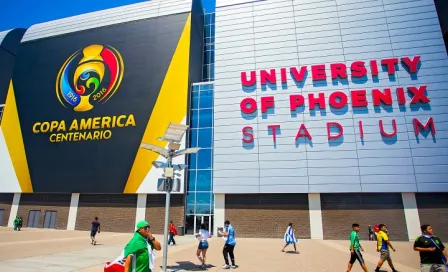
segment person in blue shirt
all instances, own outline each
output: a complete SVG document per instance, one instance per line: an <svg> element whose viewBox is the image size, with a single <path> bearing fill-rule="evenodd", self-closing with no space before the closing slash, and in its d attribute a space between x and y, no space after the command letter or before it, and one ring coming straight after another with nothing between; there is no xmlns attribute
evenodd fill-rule
<svg viewBox="0 0 448 272"><path fill-rule="evenodd" d="M236 243L235 235L235 231L233 227L230 223L228 219L225 222L224 232L221 233L225 240L225 244L223 250L223 254L225 262L223 269L230 269L230 268L234 269L236 268L234 255L234 250ZM230 267L228 257L229 255L232 264Z"/></svg>

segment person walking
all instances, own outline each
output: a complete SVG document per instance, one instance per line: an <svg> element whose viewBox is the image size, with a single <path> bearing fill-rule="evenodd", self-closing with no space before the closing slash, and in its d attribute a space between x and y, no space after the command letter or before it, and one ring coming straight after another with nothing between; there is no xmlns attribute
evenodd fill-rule
<svg viewBox="0 0 448 272"><path fill-rule="evenodd" d="M379 228L379 224L375 224L373 228L374 228L374 235L376 242L377 240L377 236L380 230Z"/></svg>
<svg viewBox="0 0 448 272"><path fill-rule="evenodd" d="M170 221L169 228L169 236L168 245L172 245L170 244L173 243L173 246L177 244L176 243L174 239L174 236L179 234L178 233L178 232L174 224L173 225L173 221Z"/></svg>
<svg viewBox="0 0 448 272"><path fill-rule="evenodd" d="M22 225L23 225L23 221L22 217L17 218L19 219L18 224L18 231L21 231Z"/></svg>
<svg viewBox="0 0 448 272"><path fill-rule="evenodd" d="M199 242L198 248L196 254L201 263L201 268L204 269L206 268L206 263L205 265L206 259L206 253L209 246L208 242L208 238L211 238L211 235L207 229L205 224L201 224L200 229L198 234L196 234L196 238L198 238Z"/></svg>
<svg viewBox="0 0 448 272"><path fill-rule="evenodd" d="M229 220L226 220L224 224L225 224L224 228L224 232L220 232L221 236L225 239L225 244L223 249L223 253L225 264L222 269L230 269L230 268L234 269L236 268L234 255L234 249L236 245L235 232L235 231ZM232 264L230 267L228 257L229 255Z"/></svg>
<svg viewBox="0 0 448 272"><path fill-rule="evenodd" d="M136 226L136 230L133 237L114 261L105 263L104 272L154 272L154 263L155 257L154 250L159 251L161 250L161 244L155 239L150 231L150 227L147 221L139 221Z"/></svg>
<svg viewBox="0 0 448 272"><path fill-rule="evenodd" d="M97 233L100 233L100 222L98 221L98 217L95 217L91 224L91 235L90 233L91 239L91 243L92 245L96 245L97 242L95 237Z"/></svg>
<svg viewBox="0 0 448 272"><path fill-rule="evenodd" d="M369 225L368 227L369 239L370 241L374 241L376 239L374 238L375 236L374 230L372 225Z"/></svg>
<svg viewBox="0 0 448 272"><path fill-rule="evenodd" d="M296 243L298 243L298 239L296 239L294 233L295 231L293 230L292 223L289 223L288 227L285 233L284 238L285 244L282 250L284 253L287 246L292 244L294 247L295 254L296 253L298 253L296 246Z"/></svg>
<svg viewBox="0 0 448 272"><path fill-rule="evenodd" d="M414 250L419 252L420 258L421 268L421 272L444 272L448 271L447 263L448 255L446 250L440 238L434 235L434 230L429 224L425 224L421 226L422 235L418 237L414 243Z"/></svg>
<svg viewBox="0 0 448 272"><path fill-rule="evenodd" d="M362 268L365 272L369 272L366 264L361 253L361 251L365 251L364 250L360 243L359 233L360 229L360 225L356 223L355 223L353 224L352 225L352 230L350 234L350 251L351 255L349 263L348 262L347 272L351 271L352 267L356 260L359 262Z"/></svg>
<svg viewBox="0 0 448 272"><path fill-rule="evenodd" d="M154 263L152 251L153 250L161 251L161 247L160 243L155 239L150 231L150 227L147 221L141 221L137 223L136 230L134 236L126 246L124 250L125 262L125 272L154 272Z"/></svg>
<svg viewBox="0 0 448 272"><path fill-rule="evenodd" d="M379 231L377 235L377 251L380 252L380 259L375 270L375 272L379 272L381 267L386 259L393 272L399 272L394 268L393 263L390 254L389 248L393 250L394 252L396 251L390 242L388 236L386 232L387 228L385 224L379 224Z"/></svg>
<svg viewBox="0 0 448 272"><path fill-rule="evenodd" d="M13 230L16 231L18 230L19 222L19 218L17 215L13 222Z"/></svg>

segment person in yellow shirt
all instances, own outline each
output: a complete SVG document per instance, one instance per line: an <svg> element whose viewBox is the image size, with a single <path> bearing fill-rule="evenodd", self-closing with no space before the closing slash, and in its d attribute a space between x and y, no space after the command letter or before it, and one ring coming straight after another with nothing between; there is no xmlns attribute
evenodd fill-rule
<svg viewBox="0 0 448 272"><path fill-rule="evenodd" d="M394 267L390 255L389 248L393 250L394 252L396 251L390 242L388 236L386 232L386 225L380 223L379 228L380 230L377 235L377 251L380 252L380 259L375 270L375 272L379 272L381 267L386 259L393 272L398 272Z"/></svg>

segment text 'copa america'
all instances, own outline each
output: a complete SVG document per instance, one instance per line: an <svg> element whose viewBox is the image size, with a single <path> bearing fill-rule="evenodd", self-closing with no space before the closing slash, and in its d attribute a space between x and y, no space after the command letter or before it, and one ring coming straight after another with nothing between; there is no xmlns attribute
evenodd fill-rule
<svg viewBox="0 0 448 272"><path fill-rule="evenodd" d="M132 127L136 127L136 121L133 114L128 115L108 116L76 119L67 122L64 120L59 120L39 122L34 122L32 129L33 133L38 134L42 133L49 134L49 142L66 142L77 141L100 140L109 140L112 136L112 129L119 128Z"/></svg>
<svg viewBox="0 0 448 272"><path fill-rule="evenodd" d="M298 88L304 87L310 71L313 86L326 86L328 72L335 86L342 82L345 86L350 84L347 70L350 69L351 84L358 85L367 83L367 79L370 75L374 83L378 83L380 71L388 74L389 82L394 82L400 64L409 75L411 79L415 80L421 65L421 56L390 58L379 60L372 60L368 62L360 61L355 61L348 65L344 63L321 64L317 65L265 70L245 72L241 72L241 83L244 92L256 91L257 81L265 90L267 85L275 90L278 83L285 87L290 77ZM391 88L372 88L367 90L361 88L349 91L338 91L301 94L289 94L289 110L292 116L302 113L307 105L311 115L316 117L316 112L325 110L328 106L333 110L343 114L347 112L350 105L354 115L368 112L367 108L371 102L377 112L381 112L379 107L389 107L391 111L394 103L399 106L401 112L406 106L413 107L428 107L431 100L427 94L427 85L412 85L410 86L395 86ZM240 103L240 109L243 117L247 119L256 118L256 112L260 109L265 119L275 112L275 97L270 95L254 97L245 97ZM419 136L420 130L430 130L432 136L436 134L434 119L431 117L423 122L416 118L412 120L415 135ZM326 122L327 136L329 140L337 139L343 136L344 127L337 121ZM383 137L394 137L397 133L396 119L392 119L392 131L385 132L382 119L378 121L379 131ZM242 130L242 142L247 143L253 143L255 135L252 126L245 126ZM312 135L304 123L297 125L296 141L303 136L312 140ZM281 125L277 124L267 125L267 130L274 142ZM359 137L364 139L363 123L361 119L357 124L359 128Z"/></svg>

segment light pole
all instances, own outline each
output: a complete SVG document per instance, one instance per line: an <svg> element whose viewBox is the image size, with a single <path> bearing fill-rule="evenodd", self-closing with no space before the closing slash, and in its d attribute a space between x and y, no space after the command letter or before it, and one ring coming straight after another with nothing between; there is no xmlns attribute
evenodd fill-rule
<svg viewBox="0 0 448 272"><path fill-rule="evenodd" d="M182 139L189 127L186 125L170 123L163 137L157 139L163 141L168 141L168 150L161 147L150 144L142 143L140 147L146 149L153 151L167 159L166 163L158 161L151 162L155 167L164 169L164 179L162 179L162 190L166 192L165 218L164 231L163 256L163 261L162 272L167 272L168 238L169 210L170 206L170 196L173 189L173 185L174 171L186 169L187 165L181 164L173 166L172 159L181 155L197 153L200 148L192 148L180 150L181 142ZM180 186L176 186L176 191L180 191Z"/></svg>

